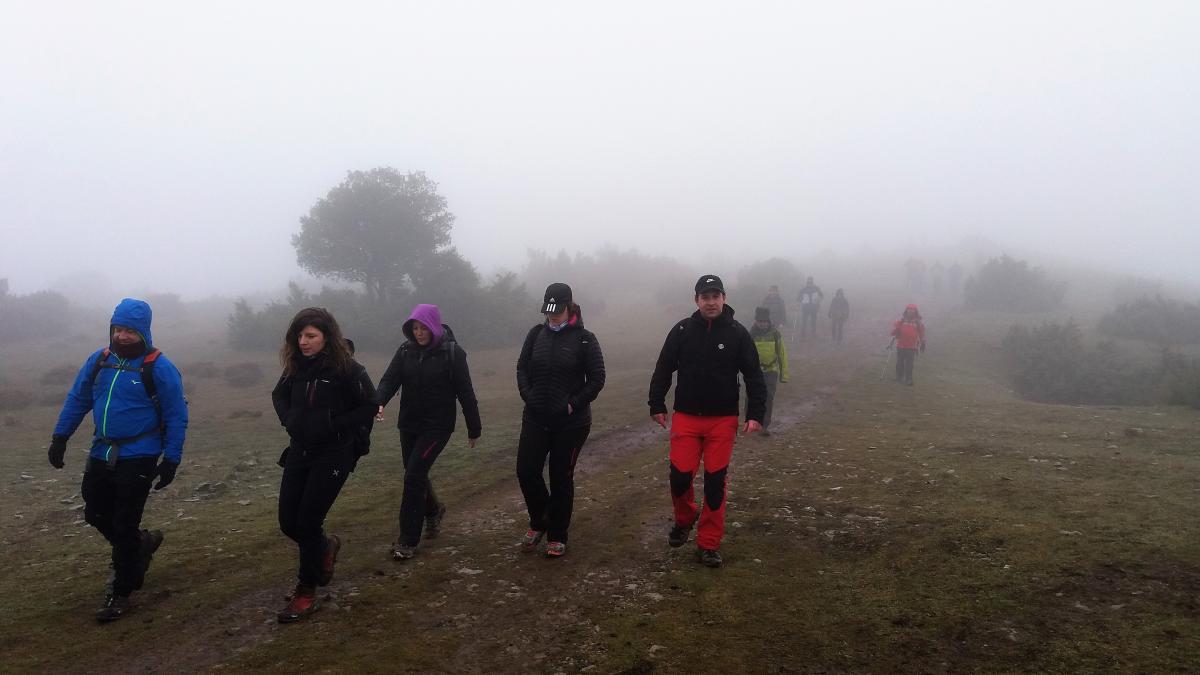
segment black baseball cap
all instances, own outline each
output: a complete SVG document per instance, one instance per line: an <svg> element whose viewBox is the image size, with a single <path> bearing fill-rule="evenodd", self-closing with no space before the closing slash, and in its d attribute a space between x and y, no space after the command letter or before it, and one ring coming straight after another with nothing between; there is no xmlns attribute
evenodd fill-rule
<svg viewBox="0 0 1200 675"><path fill-rule="evenodd" d="M705 275L700 277L695 286L695 293L700 294L706 291L713 290L717 290L724 294L726 293L721 278L716 275Z"/></svg>
<svg viewBox="0 0 1200 675"><path fill-rule="evenodd" d="M572 303L572 291L569 285L560 282L556 282L549 285L546 289L544 296L542 307L540 311L545 314L556 314L561 311Z"/></svg>

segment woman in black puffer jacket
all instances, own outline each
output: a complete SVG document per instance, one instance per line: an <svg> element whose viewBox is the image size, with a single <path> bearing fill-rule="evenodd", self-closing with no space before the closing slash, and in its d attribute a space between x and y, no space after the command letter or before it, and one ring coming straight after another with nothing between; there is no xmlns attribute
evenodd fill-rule
<svg viewBox="0 0 1200 675"><path fill-rule="evenodd" d="M480 415L467 364L467 354L457 343L449 326L442 323L438 306L420 303L402 326L407 339L398 349L380 382L377 394L378 412L381 420L384 406L400 391L400 404L397 416L405 474L399 519L401 533L392 548L393 559L402 561L413 557L422 535L422 520L426 539L437 537L447 507L436 498L428 473L454 432L457 415L455 402L460 403L466 423L469 447L473 448L481 435Z"/></svg>
<svg viewBox="0 0 1200 675"><path fill-rule="evenodd" d="M574 496L574 470L581 449L590 431L591 421L590 405L604 386L605 374L603 355L595 335L584 327L579 306L573 303L570 286L556 282L547 288L541 310L547 319L531 329L523 345L517 365L518 389L525 404L517 460L517 474L529 515L529 528L522 541L523 550L535 551L543 537L547 538L545 556L553 558L565 555ZM542 475L548 459L549 467L549 490Z"/></svg>
<svg viewBox="0 0 1200 675"><path fill-rule="evenodd" d="M325 536L322 523L356 462L356 431L370 423L375 411L375 390L364 368L352 358L348 346L334 317L322 308L308 308L298 312L288 328L280 355L284 371L271 396L280 423L286 428L291 443L279 460L284 469L279 492L278 514L281 531L298 544L300 560L298 583L286 607L277 614L279 622L292 622L316 610L315 587L328 585L333 578L334 565L341 543L336 535Z"/></svg>

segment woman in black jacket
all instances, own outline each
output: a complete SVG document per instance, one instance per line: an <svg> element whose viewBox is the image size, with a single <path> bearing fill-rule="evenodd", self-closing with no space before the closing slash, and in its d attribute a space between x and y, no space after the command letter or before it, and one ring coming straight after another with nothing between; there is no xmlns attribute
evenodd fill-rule
<svg viewBox="0 0 1200 675"><path fill-rule="evenodd" d="M377 393L378 413L377 421L382 419L383 407L401 390L400 408L397 417L405 474L399 519L401 533L391 549L394 560L406 560L414 556L422 535L422 520L427 538L437 537L447 507L436 498L429 476L430 469L454 432L456 419L455 400L461 405L467 426L469 447L474 448L481 434L481 421L464 350L458 346L449 327L441 323L440 310L435 305L423 304L417 306L402 327L407 340L398 349L380 382Z"/></svg>
<svg viewBox="0 0 1200 675"><path fill-rule="evenodd" d="M579 453L590 431L591 421L590 403L597 397L605 382L604 361L600 346L594 334L584 328L579 306L573 303L570 286L556 282L547 288L541 310L547 319L531 328L523 345L517 365L517 381L520 394L525 404L517 458L517 474L529 515L529 528L522 541L524 551L535 551L543 538L548 535L544 554L555 559L565 554L574 496L574 471ZM549 490L542 476L549 459Z"/></svg>
<svg viewBox="0 0 1200 675"><path fill-rule="evenodd" d="M280 355L284 373L272 392L272 402L281 424L286 428L291 443L279 460L284 469L279 492L278 518L282 532L298 544L300 561L298 583L285 608L276 615L280 623L299 620L317 609L315 587L328 585L333 578L334 566L341 543L336 535L325 536L322 523L355 463L355 431L370 422L375 411L373 385L364 368L353 359L335 318L323 308L309 308L299 311L288 328Z"/></svg>

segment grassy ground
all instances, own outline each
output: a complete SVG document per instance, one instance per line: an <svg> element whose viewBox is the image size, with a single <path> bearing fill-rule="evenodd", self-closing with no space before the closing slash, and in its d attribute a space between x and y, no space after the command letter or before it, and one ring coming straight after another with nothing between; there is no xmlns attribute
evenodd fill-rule
<svg viewBox="0 0 1200 675"><path fill-rule="evenodd" d="M880 378L882 317L857 319L848 344L804 343L796 349L793 381L780 387L774 435L739 440L732 467L725 569L700 568L688 548L667 548L666 436L646 418L645 389L659 338L614 322L596 324L611 372L578 473L571 553L558 562L521 554L514 545L527 524L513 473L518 418L510 352L471 353L485 424L484 445L469 451L459 433L435 469L434 479L450 509L444 534L403 565L387 559L401 486L397 440L387 424L334 508L327 525L347 542L323 610L301 625L279 626L273 620L293 575L294 548L276 529L274 507L279 471L273 463L284 440L269 412L268 381L240 390L187 365L205 358L171 351L190 381L193 419L184 469L175 485L152 498L145 523L166 530L167 540L129 618L101 628L90 617L106 576L106 546L80 519L78 488L82 442L73 442L67 470L58 473L44 464L45 439L57 410L39 403L0 414L4 429L0 459L0 556L12 589L0 607L0 663L15 672L141 671L609 672L1188 671L1200 650L1199 415L1190 409L1053 407L1020 401L1005 387L994 351L1006 319L949 313L931 320L931 352L919 361L913 389ZM40 363L5 370L5 386L25 386L49 402L57 388L37 381L61 350L47 347L28 361L4 346L5 363ZM380 374L387 355L366 354L369 372ZM274 373L270 354L249 358Z"/></svg>

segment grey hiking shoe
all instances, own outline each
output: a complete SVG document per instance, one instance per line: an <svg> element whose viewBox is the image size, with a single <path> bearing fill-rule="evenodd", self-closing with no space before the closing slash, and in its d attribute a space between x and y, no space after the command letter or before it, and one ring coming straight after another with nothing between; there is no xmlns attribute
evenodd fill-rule
<svg viewBox="0 0 1200 675"><path fill-rule="evenodd" d="M713 568L720 568L723 564L723 560L718 550L712 549L697 548L697 559L705 566Z"/></svg>
<svg viewBox="0 0 1200 675"><path fill-rule="evenodd" d="M545 531L541 531L529 529L522 538L521 543L521 549L525 552L532 552L537 550L538 546L545 534Z"/></svg>
<svg viewBox="0 0 1200 675"><path fill-rule="evenodd" d="M415 556L416 546L404 544L396 541L393 545L391 553L393 560L400 561L409 560Z"/></svg>

